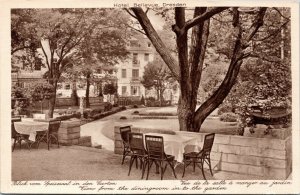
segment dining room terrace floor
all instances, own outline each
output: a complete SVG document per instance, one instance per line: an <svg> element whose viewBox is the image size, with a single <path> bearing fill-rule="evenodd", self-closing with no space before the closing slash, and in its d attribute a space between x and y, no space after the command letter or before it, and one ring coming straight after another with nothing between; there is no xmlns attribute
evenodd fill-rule
<svg viewBox="0 0 300 195"><path fill-rule="evenodd" d="M133 167L129 177L128 174L129 159L121 166L121 155L114 154L113 152L105 149L99 149L90 147L78 146L62 146L58 149L55 145L48 151L45 145L42 144L38 149L33 148L29 151L26 147L21 149L17 148L12 153L12 180L17 181L24 180L28 181L35 180L141 180L141 170ZM209 170L205 170L205 174L208 180L252 180L262 180L265 178L254 176L237 174L235 173L221 171L217 172L215 170L212 177ZM196 167L196 171L194 173L192 166L188 167L184 179L182 176L183 167L180 163L176 168L177 179L192 180L204 180L200 169ZM155 174L155 167L153 166L150 171L149 180L160 180L160 174ZM169 167L168 167L164 175L164 180L173 180L175 179Z"/></svg>

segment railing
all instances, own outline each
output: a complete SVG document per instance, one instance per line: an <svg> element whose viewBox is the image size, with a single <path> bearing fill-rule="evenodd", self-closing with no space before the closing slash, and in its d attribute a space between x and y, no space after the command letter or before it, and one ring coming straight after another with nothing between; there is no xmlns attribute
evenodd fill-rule
<svg viewBox="0 0 300 195"><path fill-rule="evenodd" d="M131 77L131 82L140 82L142 80L141 77Z"/></svg>

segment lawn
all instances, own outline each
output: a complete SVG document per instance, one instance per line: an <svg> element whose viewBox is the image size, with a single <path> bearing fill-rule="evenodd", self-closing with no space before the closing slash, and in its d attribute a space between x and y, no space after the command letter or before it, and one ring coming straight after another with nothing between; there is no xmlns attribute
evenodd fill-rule
<svg viewBox="0 0 300 195"><path fill-rule="evenodd" d="M127 125L127 124L131 125L135 127L148 128L153 128L177 131L179 131L179 124L177 118L161 119L153 119L133 118L136 116L131 114L137 109L140 113L155 112L160 112L164 113L177 111L175 107L169 107L165 108L148 108L132 109L121 112L105 118L100 120L110 121L107 123L105 123L105 128L102 128L102 134L109 138L109 139L113 139L114 135L114 126L123 125ZM236 123L230 122L221 122L218 118L214 117L208 117L202 125L200 132L212 132L220 134L229 134L231 135L236 134ZM124 116L128 119L120 119L121 116Z"/></svg>

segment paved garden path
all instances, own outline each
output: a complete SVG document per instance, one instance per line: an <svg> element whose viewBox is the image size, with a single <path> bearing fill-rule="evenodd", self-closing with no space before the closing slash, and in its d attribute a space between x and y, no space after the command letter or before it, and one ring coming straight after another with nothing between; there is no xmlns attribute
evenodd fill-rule
<svg viewBox="0 0 300 195"><path fill-rule="evenodd" d="M86 124L82 126L81 127L81 136L91 136L92 138L92 146L102 145L102 148L112 151L114 150L113 135L114 130L114 126L121 125L130 124L126 121L121 121L120 118L121 116L125 116L129 119L132 118L132 114L133 110L129 109L109 116ZM140 109L133 109L136 110L143 111L148 109L146 108L138 108Z"/></svg>

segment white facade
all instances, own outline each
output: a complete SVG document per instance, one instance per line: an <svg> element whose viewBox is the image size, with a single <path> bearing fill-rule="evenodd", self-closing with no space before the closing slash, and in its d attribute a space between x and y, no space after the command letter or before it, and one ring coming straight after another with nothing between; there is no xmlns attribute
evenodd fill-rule
<svg viewBox="0 0 300 195"><path fill-rule="evenodd" d="M151 43L148 38L142 37L133 38L128 45L128 51L130 52L129 57L126 61L122 62L117 65L117 73L116 73L118 85L118 94L121 96L135 96L140 97L145 96L145 89L141 82L144 72L144 68L149 62L153 61L154 55L154 51Z"/></svg>

